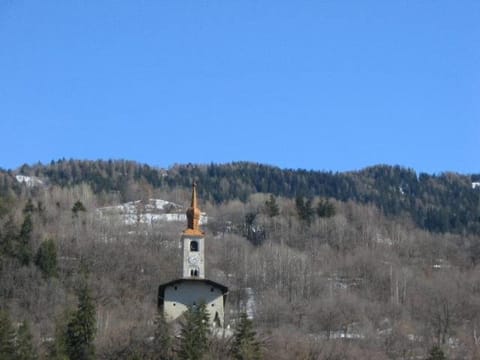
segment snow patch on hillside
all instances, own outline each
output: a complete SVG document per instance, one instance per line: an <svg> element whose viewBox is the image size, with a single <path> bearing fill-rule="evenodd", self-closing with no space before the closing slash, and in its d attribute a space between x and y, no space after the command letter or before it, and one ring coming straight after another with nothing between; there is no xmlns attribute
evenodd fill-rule
<svg viewBox="0 0 480 360"><path fill-rule="evenodd" d="M152 225L156 223L169 222L187 222L187 218L183 207L175 203L160 199L150 199L146 201L139 200L125 203L120 205L104 207L97 209L102 217L111 218L117 218L126 225L143 224ZM200 219L200 225L206 225L208 218L205 213L202 213Z"/></svg>
<svg viewBox="0 0 480 360"><path fill-rule="evenodd" d="M31 188L35 186L38 186L43 185L43 182L39 179L35 177L33 177L22 175L15 175L16 179L19 183L23 183L24 184L28 187Z"/></svg>
<svg viewBox="0 0 480 360"><path fill-rule="evenodd" d="M472 189L480 188L480 182L472 182Z"/></svg>

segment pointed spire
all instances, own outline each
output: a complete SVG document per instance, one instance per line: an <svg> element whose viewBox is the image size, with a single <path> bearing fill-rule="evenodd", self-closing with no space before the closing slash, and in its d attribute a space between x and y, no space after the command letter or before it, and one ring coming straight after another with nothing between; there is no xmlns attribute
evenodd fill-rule
<svg viewBox="0 0 480 360"><path fill-rule="evenodd" d="M186 213L187 217L187 229L183 233L187 235L200 235L200 236L204 234L204 232L200 230L199 223L201 212L197 205L197 197L196 184L197 183L193 182L192 187L192 192L191 205L188 209Z"/></svg>
<svg viewBox="0 0 480 360"><path fill-rule="evenodd" d="M192 187L192 193L191 204L191 208L197 208L197 199L196 182L193 182Z"/></svg>

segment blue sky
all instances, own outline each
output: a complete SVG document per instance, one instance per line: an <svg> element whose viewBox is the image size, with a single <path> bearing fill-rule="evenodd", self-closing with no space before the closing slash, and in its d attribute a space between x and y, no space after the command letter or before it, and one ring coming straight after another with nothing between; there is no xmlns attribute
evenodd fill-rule
<svg viewBox="0 0 480 360"><path fill-rule="evenodd" d="M431 173L446 171L480 174L480 1L407 0L397 1L301 1L225 1L180 0L162 1L47 1L0 0L0 168L15 168L24 163L45 162L61 158L94 159L128 159L163 167L179 163L219 163L244 160L291 168L340 171L357 169L376 164L396 164Z"/></svg>

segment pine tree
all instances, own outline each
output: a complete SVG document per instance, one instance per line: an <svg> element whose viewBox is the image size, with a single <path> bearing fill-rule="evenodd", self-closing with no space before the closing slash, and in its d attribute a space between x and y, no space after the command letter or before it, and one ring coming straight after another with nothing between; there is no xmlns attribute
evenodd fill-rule
<svg viewBox="0 0 480 360"><path fill-rule="evenodd" d="M35 257L35 264L42 272L45 278L53 277L57 277L57 252L55 243L52 239L48 239L43 241L38 250Z"/></svg>
<svg viewBox="0 0 480 360"><path fill-rule="evenodd" d="M199 346L196 336L197 331L195 319L196 314L194 309L190 308L184 313L184 321L182 324L180 339L179 358L184 360L193 359L191 360L201 359L203 354L202 350Z"/></svg>
<svg viewBox="0 0 480 360"><path fill-rule="evenodd" d="M29 198L23 210L23 213L26 214L32 214L35 210L35 208L31 199Z"/></svg>
<svg viewBox="0 0 480 360"><path fill-rule="evenodd" d="M0 219L9 212L9 208L8 204L7 199L6 199L0 194ZM2 192L0 187L0 193Z"/></svg>
<svg viewBox="0 0 480 360"><path fill-rule="evenodd" d="M310 226L312 222L314 214L314 211L312 207L312 199L308 199L306 202L302 196L297 196L296 199L296 208L299 219L303 222L308 226Z"/></svg>
<svg viewBox="0 0 480 360"><path fill-rule="evenodd" d="M55 334L54 341L49 346L47 358L49 360L69 360L66 354L66 323L68 314L63 314L65 315L56 320L55 329Z"/></svg>
<svg viewBox="0 0 480 360"><path fill-rule="evenodd" d="M77 310L71 315L70 320L67 325L65 338L66 352L70 360L87 360L95 358L95 350L93 342L94 340L96 330L95 307L89 290L86 284L83 284L80 289L78 295L79 304Z"/></svg>
<svg viewBox="0 0 480 360"><path fill-rule="evenodd" d="M179 358L183 360L198 360L203 358L208 348L208 338L210 333L209 324L209 317L204 303L197 307L190 307L184 314L184 321L182 324L180 340Z"/></svg>
<svg viewBox="0 0 480 360"><path fill-rule="evenodd" d="M197 336L199 342L202 347L203 345L206 351L208 347L208 340L211 333L210 325L209 320L209 315L205 304L201 303L196 309Z"/></svg>
<svg viewBox="0 0 480 360"><path fill-rule="evenodd" d="M81 212L86 212L86 208L85 207L81 201L76 201L72 208L72 212L74 216L78 216L78 213Z"/></svg>
<svg viewBox="0 0 480 360"><path fill-rule="evenodd" d="M276 201L276 198L271 194L269 198L269 200L265 201L265 207L267 215L271 218L275 217L275 216L279 215L279 207Z"/></svg>
<svg viewBox="0 0 480 360"><path fill-rule="evenodd" d="M258 214L254 212L250 212L245 215L244 234L244 235L248 240L253 241L255 241L255 236L254 223L257 215Z"/></svg>
<svg viewBox="0 0 480 360"><path fill-rule="evenodd" d="M18 229L12 216L10 216L6 222L3 227L3 232L0 239L1 240L0 245L0 254L12 257L15 255L15 246L18 236Z"/></svg>
<svg viewBox="0 0 480 360"><path fill-rule="evenodd" d="M334 216L336 211L334 205L327 199L321 199L318 204L316 209L318 217L326 217L328 218Z"/></svg>
<svg viewBox="0 0 480 360"><path fill-rule="evenodd" d="M19 260L22 265L28 266L33 258L31 240L31 235L33 228L33 224L31 214L27 213L21 226L20 233L18 239L16 254L17 259Z"/></svg>
<svg viewBox="0 0 480 360"><path fill-rule="evenodd" d="M166 321L162 311L155 319L155 325L154 342L153 340L154 346L155 358L159 360L167 360L172 358L171 330L169 325Z"/></svg>
<svg viewBox="0 0 480 360"><path fill-rule="evenodd" d="M17 355L16 360L35 360L38 358L35 351L32 341L32 337L28 323L24 321L19 328L17 332L17 346L16 353Z"/></svg>
<svg viewBox="0 0 480 360"><path fill-rule="evenodd" d="M6 311L0 310L0 359L5 360L16 360L15 332L8 314Z"/></svg>
<svg viewBox="0 0 480 360"><path fill-rule="evenodd" d="M253 322L249 319L245 313L243 313L235 329L234 340L232 346L231 352L234 359L243 360L257 360L262 358L261 352L260 345L256 338L256 333L253 328Z"/></svg>
<svg viewBox="0 0 480 360"><path fill-rule="evenodd" d="M437 345L434 345L430 351L429 355L426 360L447 360L446 356L445 355L441 348Z"/></svg>

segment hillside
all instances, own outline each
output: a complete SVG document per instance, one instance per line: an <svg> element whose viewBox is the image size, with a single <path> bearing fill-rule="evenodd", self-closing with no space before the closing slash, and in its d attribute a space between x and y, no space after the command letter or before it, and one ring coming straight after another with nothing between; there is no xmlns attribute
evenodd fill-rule
<svg viewBox="0 0 480 360"><path fill-rule="evenodd" d="M169 169L159 169L129 161L93 161L63 160L46 165L23 166L14 173L33 176L55 185L65 186L88 183L96 194L118 192L123 201L137 200L133 184L140 184L148 190L161 189L188 188L194 179L201 184L200 195L204 199L218 204L229 200L238 199L245 202L250 195L257 193L268 193L293 199L297 196L312 197L316 196L335 199L339 201L353 201L363 204L373 204L388 216L408 216L421 228L434 232L447 233L445 232L480 234L480 187L475 185L480 179L480 174L465 175L453 173L445 173L434 175L422 173L418 174L413 170L396 166L378 165L358 171L339 173L285 169L259 164L242 162L227 164L193 165L176 165Z"/></svg>
<svg viewBox="0 0 480 360"><path fill-rule="evenodd" d="M183 212L190 200L192 180L198 181L200 208L205 214L203 227L206 233L206 277L229 286L226 321L233 329L244 312L253 318L265 359L326 358L383 359L422 359L436 343L453 359L476 358L480 352L478 333L480 329L480 269L479 198L478 175L443 174L437 175L418 174L402 167L376 166L356 172L336 173L281 169L253 163L236 163L220 165L178 165L166 170L126 161L71 161L25 167L12 171L0 171L0 323L9 315L15 329L25 320L30 324L32 348L43 358L54 358L55 351L61 351L73 310L77 308L79 292L86 286L90 290L95 310L95 349L98 359L155 359L160 350L157 311L158 285L178 277L181 271L180 234L185 227ZM229 359L229 341L211 338L207 358ZM178 338L171 337L173 345L178 347Z"/></svg>

